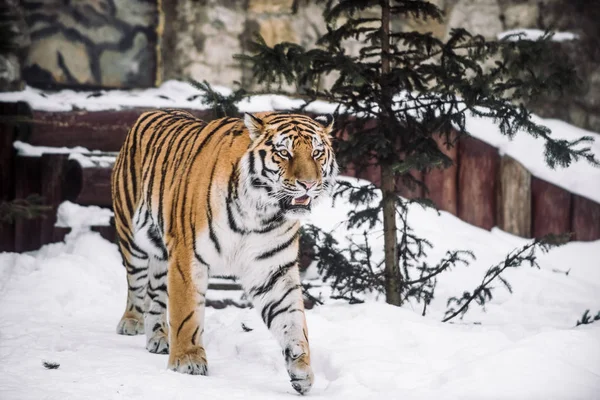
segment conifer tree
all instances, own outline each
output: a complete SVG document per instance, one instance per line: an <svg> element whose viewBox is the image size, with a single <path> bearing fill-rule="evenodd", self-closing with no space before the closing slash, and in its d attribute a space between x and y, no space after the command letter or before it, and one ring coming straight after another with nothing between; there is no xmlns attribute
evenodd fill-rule
<svg viewBox="0 0 600 400"><path fill-rule="evenodd" d="M573 67L565 64L558 53L548 51L551 33L536 41L520 40L512 36L499 41L490 41L459 28L451 30L446 41L427 33L393 29L390 21L404 18L441 20L444 13L434 4L421 0L328 0L324 2L324 20L328 30L319 40L316 48L308 49L293 43L279 43L270 48L260 36L253 44L253 53L236 56L250 68L257 83L264 85L266 92L292 94L283 88L290 87L310 101L320 99L338 104L335 115L339 132L345 132L348 136L337 143L336 153L341 164L353 163L355 168L363 168L374 162L380 166L382 199L379 205L354 214L354 224L373 223L382 215L384 231L384 268L386 301L391 304L401 305L410 280L400 267L408 249L399 242L395 216L405 205L397 196L397 181L406 186L424 185L407 172L413 169L423 170L449 166L452 162L437 145L433 135L442 135L447 146L453 146L458 137L466 135L465 120L467 114L495 119L503 135L512 136L521 130L545 141L545 160L550 167L567 167L575 160L583 158L593 164L599 165L587 145L592 139L587 136L572 142L553 138L548 128L534 123L524 104L545 94L558 93L578 83ZM331 87L320 88L322 77L333 73L337 78ZM346 50L350 40L358 44L358 52L351 54ZM354 201L359 205L363 196L353 195Z"/></svg>

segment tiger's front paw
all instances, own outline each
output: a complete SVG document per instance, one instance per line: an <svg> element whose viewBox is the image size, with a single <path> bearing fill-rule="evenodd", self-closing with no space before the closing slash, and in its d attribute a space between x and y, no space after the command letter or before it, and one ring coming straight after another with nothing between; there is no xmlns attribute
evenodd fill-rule
<svg viewBox="0 0 600 400"><path fill-rule="evenodd" d="M292 386L296 391L302 395L310 391L314 381L314 375L311 368L309 355L305 353L297 354L292 354L294 353L287 350L285 354L288 373Z"/></svg>
<svg viewBox="0 0 600 400"><path fill-rule="evenodd" d="M169 354L169 345L167 336L161 332L155 332L152 337L147 340L146 348L149 352L157 354Z"/></svg>
<svg viewBox="0 0 600 400"><path fill-rule="evenodd" d="M173 354L173 351L169 358L168 369L178 372L194 375L207 375L208 370L206 357L204 349L201 347L195 347L182 354Z"/></svg>

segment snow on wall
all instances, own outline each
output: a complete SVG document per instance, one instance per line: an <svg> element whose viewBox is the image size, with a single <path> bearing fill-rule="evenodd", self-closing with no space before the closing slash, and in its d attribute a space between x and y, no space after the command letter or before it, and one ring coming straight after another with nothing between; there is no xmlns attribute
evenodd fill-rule
<svg viewBox="0 0 600 400"><path fill-rule="evenodd" d="M68 147L58 147L36 146L20 141L14 141L13 145L19 156L30 157L40 157L43 153L58 154L69 154L69 160L77 160L83 168L96 167L100 167L104 168L111 167L114 163L116 159L116 154L108 153L95 150L88 150L87 148L80 146L70 148Z"/></svg>
<svg viewBox="0 0 600 400"><path fill-rule="evenodd" d="M202 93L190 84L182 81L169 80L157 88L126 91L118 90L93 92L66 90L55 92L47 92L30 87L20 92L12 92L0 93L0 101L27 101L33 109L44 111L71 111L75 107L89 111L110 110L118 110L133 107L156 108L183 108L203 110L207 108L197 96ZM490 119L467 116L466 125L470 134L498 148L500 153L509 155L524 165L534 176L555 184L569 191L600 203L600 168L596 168L581 160L568 168L550 169L544 162L544 141L536 139L524 132L519 132L512 141L501 134L498 126ZM304 101L279 95L262 95L245 99L238 104L240 111L247 112L286 110L301 106ZM548 126L552 131L553 137L570 140L574 140L582 136L593 136L596 140L592 147L594 153L600 159L600 134L584 130L558 120L544 119L534 116L535 122ZM323 113L331 113L335 110L336 104L317 101L306 107L306 112ZM217 91L226 94L232 90L222 87L214 87ZM26 151L26 146L19 145L20 152ZM74 153L86 152L86 149L74 151Z"/></svg>
<svg viewBox="0 0 600 400"><path fill-rule="evenodd" d="M78 230L88 230L87 228L94 226L109 226L110 220L114 214L110 209L96 206L82 206L69 201L65 201L59 205L57 212L57 220L54 226L61 227L70 227L73 231Z"/></svg>

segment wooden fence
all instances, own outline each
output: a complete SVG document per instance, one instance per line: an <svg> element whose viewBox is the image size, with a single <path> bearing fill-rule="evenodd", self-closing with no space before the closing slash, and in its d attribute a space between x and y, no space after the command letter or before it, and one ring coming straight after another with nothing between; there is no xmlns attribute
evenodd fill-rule
<svg viewBox="0 0 600 400"><path fill-rule="evenodd" d="M0 251L27 251L36 249L45 244L62 240L69 229L55 227L57 206L65 199L83 205L111 206L110 191L110 167L82 167L78 161L69 159L67 154L44 154L40 157L17 156L12 142L19 140L38 146L69 147L82 146L90 149L112 152L118 151L130 126L145 109L91 112L79 111L53 113L30 110L26 103L0 103L0 201L23 198L32 193L40 193L51 208L45 219L19 220L12 224L0 223ZM458 145L444 151L455 162L451 168L426 172L412 171L415 177L423 180L429 189L428 196L441 208L474 225L488 230L495 226L522 237L539 237L548 233L573 232L575 240L587 241L600 239L600 204L532 176L521 164L507 156L500 156L497 149L475 138L465 137L459 140ZM363 178L378 184L380 179L378 166L373 166L359 173L349 168L341 174ZM411 190L398 186L398 194L411 198L425 196L421 188ZM109 240L114 240L114 227L93 227ZM209 112L190 110L199 117L208 120Z"/></svg>

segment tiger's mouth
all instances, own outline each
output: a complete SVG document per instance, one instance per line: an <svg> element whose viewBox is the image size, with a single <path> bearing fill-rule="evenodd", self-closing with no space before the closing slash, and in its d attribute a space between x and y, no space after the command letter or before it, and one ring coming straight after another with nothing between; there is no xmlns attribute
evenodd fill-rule
<svg viewBox="0 0 600 400"><path fill-rule="evenodd" d="M282 200L282 207L286 210L311 210L312 198L306 195L298 197L289 197Z"/></svg>

